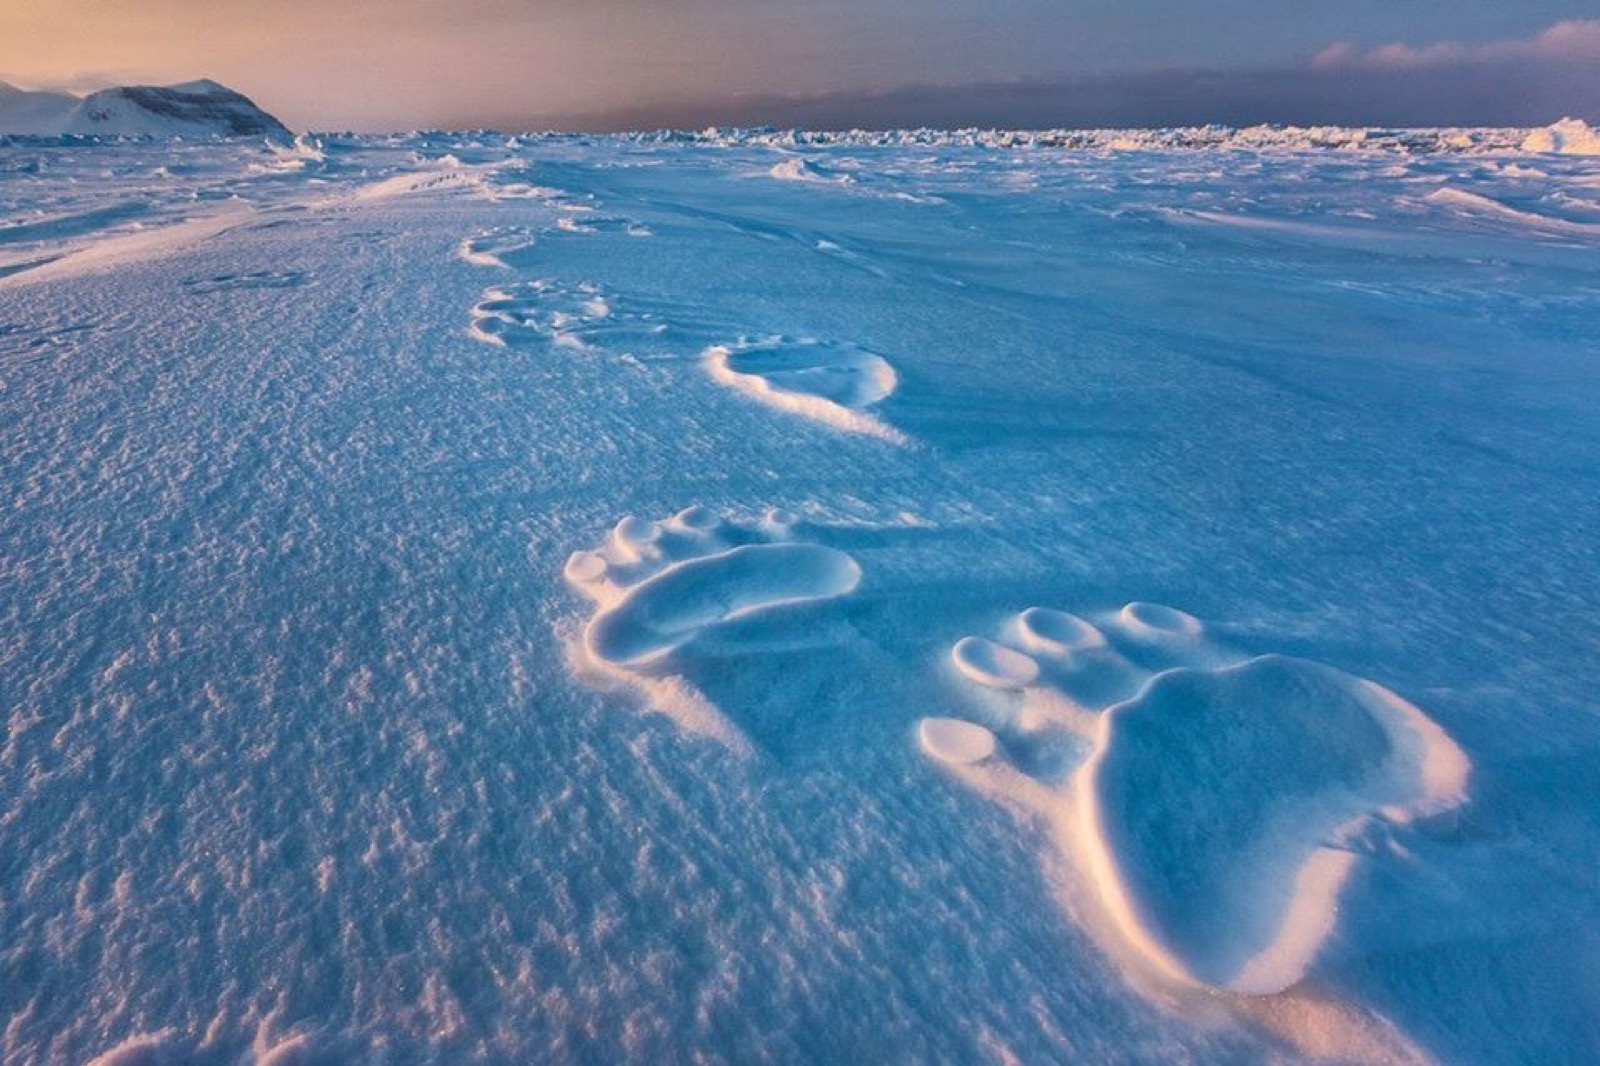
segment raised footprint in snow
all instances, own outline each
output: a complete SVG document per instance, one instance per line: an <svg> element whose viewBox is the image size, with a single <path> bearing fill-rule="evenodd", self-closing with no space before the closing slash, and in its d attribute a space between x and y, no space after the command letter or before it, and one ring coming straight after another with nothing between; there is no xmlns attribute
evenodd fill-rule
<svg viewBox="0 0 1600 1066"><path fill-rule="evenodd" d="M852 344L805 339L773 337L761 340L710 346L703 355L706 368L713 380L778 409L796 413L846 431L866 434L903 444L906 436L867 410L890 395L898 384L897 373L884 357Z"/></svg>
<svg viewBox="0 0 1600 1066"><path fill-rule="evenodd" d="M588 209L553 201L552 206L563 213L554 218L549 224L539 227L516 225L496 227L464 239L457 245L457 255L466 262L479 266L505 269L531 267L535 261L535 248L542 234L581 234L618 232L637 237L646 237L654 235L649 228L633 220L596 214ZM534 189L534 193L550 191Z"/></svg>
<svg viewBox="0 0 1600 1066"><path fill-rule="evenodd" d="M488 287L473 309L469 334L477 340L503 347L546 343L579 350L610 349L648 358L681 359L712 338L728 335L729 325L694 309L664 300L634 299L620 301L591 282L566 283L547 278ZM894 392L899 379L892 365L882 356L852 344L808 339L770 338L706 345L699 356L712 380L777 409L802 415L844 431L870 435L895 443L906 443L906 436L868 410ZM488 235L463 244L461 254L474 262L499 263L513 253L497 243L503 236Z"/></svg>
<svg viewBox="0 0 1600 1066"><path fill-rule="evenodd" d="M603 215L597 212L567 208L568 213L557 220L555 228L561 232L578 234L619 233L634 237L650 237L655 235L649 227L635 220L620 216Z"/></svg>
<svg viewBox="0 0 1600 1066"><path fill-rule="evenodd" d="M1036 607L1011 618L997 638L967 637L952 647L951 665L986 696L974 700L977 721L936 717L918 723L919 740L926 753L984 792L1025 804L1046 818L1106 924L1156 972L1172 980L1253 995L1283 991L1302 979L1334 922L1339 894L1355 862L1354 838L1377 819L1398 823L1455 806L1464 800L1470 762L1445 733L1418 709L1379 685L1320 664L1278 655L1241 657L1212 642L1198 619L1167 607L1134 602L1098 625L1073 615Z"/></svg>
<svg viewBox="0 0 1600 1066"><path fill-rule="evenodd" d="M472 265L505 269L530 265L537 238L534 230L524 226L508 226L495 228L462 240L457 247L457 256Z"/></svg>
<svg viewBox="0 0 1600 1066"><path fill-rule="evenodd" d="M479 341L505 347L547 344L580 350L605 349L656 358L685 359L710 337L726 333L726 325L709 321L669 301L634 298L619 299L592 282L571 283L548 279L541 279L490 286L473 309L469 334Z"/></svg>
<svg viewBox="0 0 1600 1066"><path fill-rule="evenodd" d="M653 705L692 731L715 734L737 749L748 749L748 741L679 671L698 640L737 622L781 607L836 598L854 591L862 574L854 558L839 550L795 539L791 517L777 511L750 525L730 522L704 507L691 507L662 522L629 516L619 521L599 548L573 553L563 571L569 584L596 603L596 610L583 629L576 650L587 669L627 681L642 690Z"/></svg>
<svg viewBox="0 0 1600 1066"><path fill-rule="evenodd" d="M489 287L472 312L471 335L481 341L502 346L538 338L565 347L588 348L585 337L612 316L611 304L599 287L589 283L569 285L547 279Z"/></svg>

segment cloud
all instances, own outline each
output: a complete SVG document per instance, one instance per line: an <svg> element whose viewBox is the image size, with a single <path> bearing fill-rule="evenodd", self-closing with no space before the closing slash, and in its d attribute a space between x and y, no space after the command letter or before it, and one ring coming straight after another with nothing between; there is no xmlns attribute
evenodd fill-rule
<svg viewBox="0 0 1600 1066"><path fill-rule="evenodd" d="M1569 20L1555 24L1533 38L1493 42L1476 45L1446 42L1417 47L1401 43L1391 43L1364 50L1346 42L1333 43L1313 58L1312 66L1319 70L1364 69L1375 70L1411 70L1452 66L1471 66L1600 62L1600 20Z"/></svg>
<svg viewBox="0 0 1600 1066"><path fill-rule="evenodd" d="M151 80L135 70L98 71L43 78L20 75L14 77L0 71L0 81L32 91L63 93L82 95L115 86L146 83Z"/></svg>
<svg viewBox="0 0 1600 1066"><path fill-rule="evenodd" d="M1191 46L1098 54L1119 25L1151 29L1149 17L1135 12L1087 29L1052 15L1027 35L1006 19L988 18L989 28L910 17L902 0L780 2L774 0L401 0L139 0L0 0L0 62L17 84L82 92L111 84L171 82L206 76L236 87L295 127L379 130L442 126L602 129L729 124L847 128L855 126L1159 126L1195 124L1544 125L1564 115L1600 120L1600 19L1569 19L1526 38L1480 43L1332 45L1311 56L1322 35L1295 38L1300 58L1273 61L1270 49L1208 49L1199 34ZM941 0L926 9L973 8L978 0ZM1059 0L1015 0L1042 11L1060 9ZM1173 67L1130 69L1172 54ZM1032 40L1049 63L1022 48Z"/></svg>
<svg viewBox="0 0 1600 1066"><path fill-rule="evenodd" d="M510 128L616 129L732 125L825 128L930 126L941 127L1154 127L1219 123L1241 126L1259 123L1395 126L1541 126L1565 115L1600 119L1600 19L1560 22L1532 38L1468 46L1448 43L1417 48L1398 44L1361 50L1347 44L1329 47L1309 62L1235 69L1175 69L1115 73L1044 80L906 86L878 92L854 91L800 95L750 95L561 115L485 115L485 123Z"/></svg>

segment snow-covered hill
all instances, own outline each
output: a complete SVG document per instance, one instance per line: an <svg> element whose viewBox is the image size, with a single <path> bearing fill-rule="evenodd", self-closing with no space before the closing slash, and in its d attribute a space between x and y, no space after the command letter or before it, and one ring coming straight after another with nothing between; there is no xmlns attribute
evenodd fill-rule
<svg viewBox="0 0 1600 1066"><path fill-rule="evenodd" d="M68 117L80 101L71 94L27 91L0 81L0 133L39 135L51 135L61 132Z"/></svg>
<svg viewBox="0 0 1600 1066"><path fill-rule="evenodd" d="M126 86L102 90L81 98L59 93L30 93L0 84L0 133L99 135L103 136L266 137L286 139L292 136L282 123L241 94L209 79L168 86Z"/></svg>

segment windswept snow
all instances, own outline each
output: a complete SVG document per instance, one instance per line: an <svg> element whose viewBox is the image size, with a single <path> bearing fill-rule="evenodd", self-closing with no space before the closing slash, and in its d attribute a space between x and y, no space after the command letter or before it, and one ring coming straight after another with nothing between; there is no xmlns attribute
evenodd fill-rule
<svg viewBox="0 0 1600 1066"><path fill-rule="evenodd" d="M1428 202L1470 215L1478 215L1532 229L1600 238L1600 221L1587 222L1568 218L1555 217L1517 208L1501 201L1469 190L1447 186L1429 194L1426 198Z"/></svg>
<svg viewBox="0 0 1600 1066"><path fill-rule="evenodd" d="M1599 717L1600 490L1600 158L1573 153L1585 130L1563 122L1544 139L1525 130L712 131L611 137L444 134L188 140L7 139L0 148L0 929L0 1058L9 1063L1011 1062L1592 1064L1600 1050Z"/></svg>

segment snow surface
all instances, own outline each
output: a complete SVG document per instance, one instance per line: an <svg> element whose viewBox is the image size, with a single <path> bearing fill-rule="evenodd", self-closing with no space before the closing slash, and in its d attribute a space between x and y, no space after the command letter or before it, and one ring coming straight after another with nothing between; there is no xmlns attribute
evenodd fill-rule
<svg viewBox="0 0 1600 1066"><path fill-rule="evenodd" d="M0 803L0 1058L8 1063L599 1062L1591 1063L1600 1057L1600 484L1600 159L1523 146L1530 131L1213 130L1076 133L707 131L696 135L302 137L292 143L8 140L0 151Z"/></svg>

